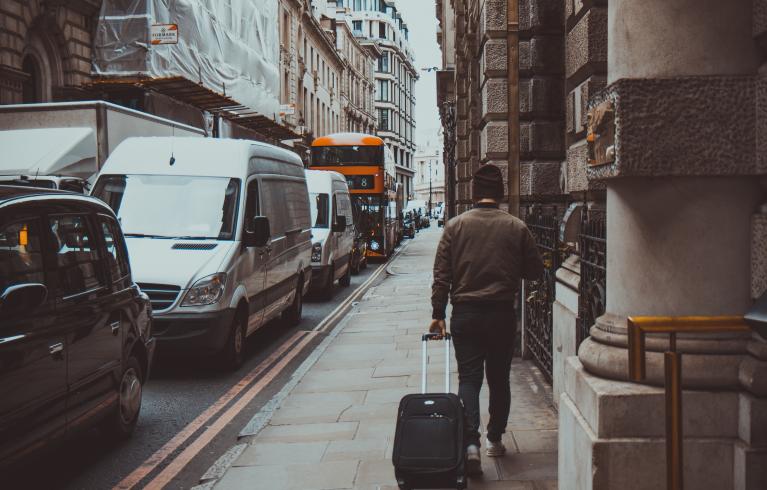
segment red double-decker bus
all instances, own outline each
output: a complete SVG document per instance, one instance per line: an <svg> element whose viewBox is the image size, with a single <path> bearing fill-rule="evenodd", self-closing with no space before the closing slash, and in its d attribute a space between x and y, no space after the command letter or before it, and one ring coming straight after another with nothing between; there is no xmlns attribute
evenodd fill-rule
<svg viewBox="0 0 767 490"><path fill-rule="evenodd" d="M312 142L310 168L317 170L331 170L341 173L346 177L353 203L357 229L366 237L368 256L374 258L388 258L396 247L399 235L401 204L398 199L394 160L392 152L380 137L359 133L338 133L317 138Z"/></svg>

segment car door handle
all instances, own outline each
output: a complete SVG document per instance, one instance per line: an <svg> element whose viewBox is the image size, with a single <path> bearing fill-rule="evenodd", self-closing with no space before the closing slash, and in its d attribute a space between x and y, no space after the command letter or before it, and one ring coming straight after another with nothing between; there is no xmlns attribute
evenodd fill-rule
<svg viewBox="0 0 767 490"><path fill-rule="evenodd" d="M59 342L60 343L56 343L49 346L49 351L52 356L57 357L61 356L61 355L63 351L64 347L63 343Z"/></svg>
<svg viewBox="0 0 767 490"><path fill-rule="evenodd" d="M112 334L116 336L119 332L120 326L120 321L116 321L110 324Z"/></svg>

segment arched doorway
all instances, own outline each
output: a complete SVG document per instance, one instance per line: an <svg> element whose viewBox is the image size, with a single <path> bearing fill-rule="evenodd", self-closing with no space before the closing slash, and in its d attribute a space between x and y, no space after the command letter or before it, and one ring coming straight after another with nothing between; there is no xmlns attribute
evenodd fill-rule
<svg viewBox="0 0 767 490"><path fill-rule="evenodd" d="M43 101L42 94L42 87L41 70L38 61L31 55L29 54L24 57L22 64L22 69L29 77L23 82L22 91L22 103L34 103Z"/></svg>
<svg viewBox="0 0 767 490"><path fill-rule="evenodd" d="M64 79L62 59L63 57L58 45L51 34L55 28L50 26L44 19L39 19L29 31L22 56L22 69L28 76L22 87L22 101L26 103L47 102L53 101L54 89L62 86Z"/></svg>

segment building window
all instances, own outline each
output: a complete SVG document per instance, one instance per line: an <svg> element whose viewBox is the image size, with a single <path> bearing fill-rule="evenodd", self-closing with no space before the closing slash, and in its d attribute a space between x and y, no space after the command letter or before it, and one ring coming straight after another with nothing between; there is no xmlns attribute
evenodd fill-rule
<svg viewBox="0 0 767 490"><path fill-rule="evenodd" d="M389 53L385 51L378 60L378 71L384 73L388 73L390 72L389 65Z"/></svg>
<svg viewBox="0 0 767 490"><path fill-rule="evenodd" d="M291 27L290 16L287 11L283 10L282 27L282 43L285 49L290 49L290 35Z"/></svg>
<svg viewBox="0 0 767 490"><path fill-rule="evenodd" d="M389 131L389 110L380 108L378 110L378 120L379 130L384 131Z"/></svg>
<svg viewBox="0 0 767 490"><path fill-rule="evenodd" d="M355 20L351 23L353 24L353 29L354 35L358 36L362 36L363 34L362 28L363 30L362 21L360 20Z"/></svg>
<svg viewBox="0 0 767 490"><path fill-rule="evenodd" d="M389 89L390 84L388 80L377 80L377 101L385 101L387 102L391 100L390 98Z"/></svg>
<svg viewBox="0 0 767 490"><path fill-rule="evenodd" d="M281 103L285 104L289 103L290 83L289 77L289 73L286 69L283 76L282 93L282 98Z"/></svg>
<svg viewBox="0 0 767 490"><path fill-rule="evenodd" d="M379 22L379 38L384 39L386 39L386 23L382 22Z"/></svg>

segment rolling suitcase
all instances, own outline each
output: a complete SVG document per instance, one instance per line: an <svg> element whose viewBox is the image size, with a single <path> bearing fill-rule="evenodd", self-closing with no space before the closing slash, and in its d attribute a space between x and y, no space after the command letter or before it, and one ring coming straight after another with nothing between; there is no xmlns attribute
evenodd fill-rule
<svg viewBox="0 0 767 490"><path fill-rule="evenodd" d="M422 338L422 373L421 394L408 394L402 398L399 405L392 458L397 482L400 489L430 488L455 488L459 490L466 489L464 434L464 416L462 403L457 395L450 392L450 334L445 336L445 393L427 393L427 345L430 340L438 340L441 336L437 334L425 334Z"/></svg>

